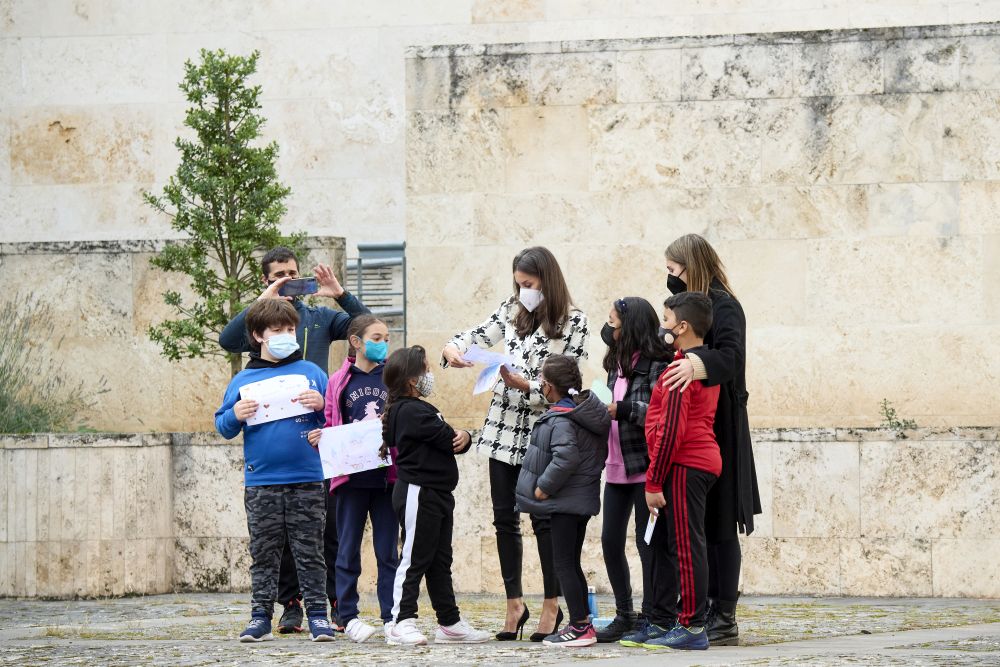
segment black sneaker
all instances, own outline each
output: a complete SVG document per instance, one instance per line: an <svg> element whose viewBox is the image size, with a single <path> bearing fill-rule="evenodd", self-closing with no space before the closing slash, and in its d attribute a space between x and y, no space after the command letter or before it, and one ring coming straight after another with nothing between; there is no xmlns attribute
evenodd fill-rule
<svg viewBox="0 0 1000 667"><path fill-rule="evenodd" d="M301 604L297 599L293 599L286 606L277 626L278 633L283 634L297 633L303 631L303 610Z"/></svg>
<svg viewBox="0 0 1000 667"><path fill-rule="evenodd" d="M335 599L330 599L331 607L331 626L334 632L343 633L345 632L345 626L341 621L339 616L338 603Z"/></svg>
<svg viewBox="0 0 1000 667"><path fill-rule="evenodd" d="M623 615L617 615L609 625L597 632L597 643L610 643L620 641L625 634L630 632L635 628L636 622L636 618L635 614L627 614Z"/></svg>

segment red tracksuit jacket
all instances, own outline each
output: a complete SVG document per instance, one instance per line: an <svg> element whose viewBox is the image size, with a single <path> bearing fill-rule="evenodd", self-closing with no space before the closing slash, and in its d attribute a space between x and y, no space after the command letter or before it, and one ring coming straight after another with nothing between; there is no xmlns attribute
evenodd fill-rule
<svg viewBox="0 0 1000 667"><path fill-rule="evenodd" d="M721 473L721 457L714 431L714 423L720 390L719 386L705 386L702 381L694 381L682 393L678 390L668 391L659 380L652 391L645 422L645 430L650 462L647 472L645 489L651 493L661 492L671 465L682 465L707 472L718 477ZM683 358L684 352L677 352L675 360Z"/></svg>

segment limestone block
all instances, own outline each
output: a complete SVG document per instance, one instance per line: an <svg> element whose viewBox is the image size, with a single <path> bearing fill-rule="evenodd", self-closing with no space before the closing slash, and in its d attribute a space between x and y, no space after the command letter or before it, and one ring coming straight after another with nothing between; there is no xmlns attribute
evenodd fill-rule
<svg viewBox="0 0 1000 667"><path fill-rule="evenodd" d="M681 77L681 49L623 51L617 54L616 68L617 82L617 103L673 102L681 99L682 82Z"/></svg>
<svg viewBox="0 0 1000 667"><path fill-rule="evenodd" d="M983 315L983 319L991 323L1000 322L1000 235L996 234L983 237L983 296L986 309Z"/></svg>
<svg viewBox="0 0 1000 667"><path fill-rule="evenodd" d="M0 596L9 597L16 595L14 583L15 573L14 575L13 543L6 540L0 540Z"/></svg>
<svg viewBox="0 0 1000 667"><path fill-rule="evenodd" d="M811 328L803 327L771 326L759 321L748 332L747 347L748 390L750 395L748 407L752 426L761 425L754 419L765 415L772 419L779 416L795 417L805 414L809 422L815 423L820 416L835 409L827 402L842 392L832 390L828 392L823 388L830 386L830 379L818 375L816 362L800 365L789 365L786 360L808 354L811 358L828 354L825 346L827 339L840 335L833 332L816 332ZM844 370L842 361L837 367L843 379ZM837 385L857 380L853 378L842 380ZM752 312L747 311L748 318L757 318Z"/></svg>
<svg viewBox="0 0 1000 667"><path fill-rule="evenodd" d="M762 509L762 513L754 516L754 530L752 534L753 538L768 538L775 537L774 524L776 511L775 498L775 462L774 452L778 444L754 435L752 442L754 463Z"/></svg>
<svg viewBox="0 0 1000 667"><path fill-rule="evenodd" d="M411 195L406 200L406 236L413 242L428 246L458 246L467 247L473 237L474 217L478 196L471 194L434 194L430 195Z"/></svg>
<svg viewBox="0 0 1000 667"><path fill-rule="evenodd" d="M859 492L859 459L857 443L782 443L774 443L773 462L773 520L775 538L817 537L853 537L858 535L861 510Z"/></svg>
<svg viewBox="0 0 1000 667"><path fill-rule="evenodd" d="M868 186L868 198L870 209L866 233L876 236L903 236L914 235L938 237L954 237L960 232L960 183L897 183L893 184L879 184Z"/></svg>
<svg viewBox="0 0 1000 667"><path fill-rule="evenodd" d="M8 110L4 110L0 112L0 188L5 188L11 185L12 181L11 170L11 124ZM5 76L2 80L8 80ZM0 76L4 76L1 71Z"/></svg>
<svg viewBox="0 0 1000 667"><path fill-rule="evenodd" d="M1000 597L1000 573L997 568L995 554L1000 552L1000 539L939 539L932 542L933 570L933 596L992 598Z"/></svg>
<svg viewBox="0 0 1000 667"><path fill-rule="evenodd" d="M932 585L931 540L912 540L869 538L840 540L841 554L842 594L848 596L881 596L900 597L932 595Z"/></svg>
<svg viewBox="0 0 1000 667"><path fill-rule="evenodd" d="M861 443L861 490L862 506L861 531L863 536L897 537L929 539L944 538L984 539L993 538L1000 528L1000 500L997 496L994 472L1000 465L1000 446L995 442L919 442L898 441L882 443Z"/></svg>
<svg viewBox="0 0 1000 667"><path fill-rule="evenodd" d="M589 183L590 146L586 108L576 106L534 107L510 109L507 113L507 135L509 155L506 168L506 192L521 192L586 191Z"/></svg>
<svg viewBox="0 0 1000 667"><path fill-rule="evenodd" d="M592 52L590 53L546 54L531 55L530 68L531 103L543 105L594 105L611 103L616 97L615 53Z"/></svg>
<svg viewBox="0 0 1000 667"><path fill-rule="evenodd" d="M791 97L795 90L796 82L795 78L800 66L800 50L793 44L721 46L697 49L683 49L681 57L681 98L687 100L741 99L767 97Z"/></svg>
<svg viewBox="0 0 1000 667"><path fill-rule="evenodd" d="M448 104L453 107L487 108L524 106L528 104L530 96L530 84L529 55L489 55L483 56L449 58L446 62L450 68Z"/></svg>
<svg viewBox="0 0 1000 667"><path fill-rule="evenodd" d="M449 107L451 92L451 77L452 59L442 58L422 58L408 57L405 61L405 102L407 111L434 109L444 109Z"/></svg>
<svg viewBox="0 0 1000 667"><path fill-rule="evenodd" d="M173 534L179 538L241 538L247 536L246 516L243 500L243 456L242 447L225 444L214 446L173 446ZM212 483L207 483L204 471L211 471Z"/></svg>
<svg viewBox="0 0 1000 667"><path fill-rule="evenodd" d="M541 0L475 0L472 4L472 24L511 21L517 22L540 21L546 17L546 7L548 3Z"/></svg>
<svg viewBox="0 0 1000 667"><path fill-rule="evenodd" d="M152 183L154 122L152 112L136 107L115 107L112 112L89 110L85 107L30 107L11 117L11 160L12 182L16 185L78 184L89 183Z"/></svg>
<svg viewBox="0 0 1000 667"><path fill-rule="evenodd" d="M492 507L488 469L489 469L489 458L486 451L477 451L475 448L457 458L459 466L459 484L454 494L460 501L456 503L454 533L456 537L477 537L494 534ZM485 410L481 417L485 418Z"/></svg>
<svg viewBox="0 0 1000 667"><path fill-rule="evenodd" d="M885 92L892 93L932 92L954 90L959 87L960 43L957 39L905 39L886 41L885 62Z"/></svg>
<svg viewBox="0 0 1000 667"><path fill-rule="evenodd" d="M833 98L821 97L785 101L773 100L767 103L762 124L763 181L779 183L855 183L933 181L941 179L941 134L938 121L940 98L922 95L886 95Z"/></svg>
<svg viewBox="0 0 1000 667"><path fill-rule="evenodd" d="M801 44L799 52L796 92L802 97L882 94L883 90L883 66L885 42L861 40L857 41Z"/></svg>
<svg viewBox="0 0 1000 667"><path fill-rule="evenodd" d="M9 540L13 542L27 542L27 529L28 500L25 496L25 480L24 476L26 464L27 454L34 450L24 450L9 450L6 457L9 461L10 475L8 480L7 495L8 499L7 516Z"/></svg>
<svg viewBox="0 0 1000 667"><path fill-rule="evenodd" d="M742 591L747 594L765 593L775 595L838 595L841 589L840 546L838 540L826 538L797 538L787 539L765 538L758 539L751 537L743 541Z"/></svg>
<svg viewBox="0 0 1000 667"><path fill-rule="evenodd" d="M477 593L483 590L482 569L483 551L482 546L482 538L478 536L470 537L455 537L452 542L453 552L453 586L458 593Z"/></svg>
<svg viewBox="0 0 1000 667"><path fill-rule="evenodd" d="M619 223L616 198L607 193L582 193L541 193L530 195L485 195L476 199L474 226L476 243L481 245L504 244L539 245L559 249L577 240L594 241L604 239L607 232Z"/></svg>
<svg viewBox="0 0 1000 667"><path fill-rule="evenodd" d="M0 483L2 487L0 491L0 544L7 542L12 534L12 523L7 516L10 508L9 490L12 485L13 477L18 473L10 467L13 453L5 449L0 449ZM43 506L40 514L40 523L44 523L43 517L47 514L47 506ZM45 534L39 526L39 534ZM0 572L3 572L2 563L0 563ZM43 462L47 463L47 457L43 457ZM49 485L42 485L47 489Z"/></svg>
<svg viewBox="0 0 1000 667"><path fill-rule="evenodd" d="M1000 88L1000 39L994 35L977 37L973 36L964 37L959 44L959 66L960 88L964 90L995 90Z"/></svg>
<svg viewBox="0 0 1000 667"><path fill-rule="evenodd" d="M150 103L160 100L175 89L178 78L168 68L167 48L169 39L166 35L154 33L134 36L106 35L100 37L100 58L94 58L95 41L93 37L64 37L20 40L22 94L14 98L16 102L25 105L68 105L87 104L100 105Z"/></svg>
<svg viewBox="0 0 1000 667"><path fill-rule="evenodd" d="M249 580L249 567L250 561L246 538L234 538L182 537L176 539L173 578L175 588L179 591L224 591L245 590Z"/></svg>
<svg viewBox="0 0 1000 667"><path fill-rule="evenodd" d="M775 326L779 325L798 326L806 324L806 283L802 278L806 275L808 268L807 258L809 254L806 242L798 240L748 240L725 243L728 275L736 288L750 325ZM768 279L764 281L759 280L760 266L768 266Z"/></svg>
<svg viewBox="0 0 1000 667"><path fill-rule="evenodd" d="M945 94L938 97L941 109L943 143L940 156L944 180L1000 180L1000 166L995 157L1000 147L1000 91L985 91L980 92Z"/></svg>
<svg viewBox="0 0 1000 667"><path fill-rule="evenodd" d="M714 239L728 240L757 239L787 239L853 236L862 228L868 216L869 190L862 186L780 186L776 187L745 187L712 189L706 199L712 204L707 213L710 227L705 232Z"/></svg>
<svg viewBox="0 0 1000 667"><path fill-rule="evenodd" d="M1000 182L992 181L970 181L959 183L959 231L960 235L995 234L998 230L992 213L1000 206Z"/></svg>
<svg viewBox="0 0 1000 667"><path fill-rule="evenodd" d="M503 124L501 114L495 110L461 110L450 112L416 112L409 114L407 134L406 169L408 194L424 194L495 190L503 181L507 153L503 136Z"/></svg>
<svg viewBox="0 0 1000 667"><path fill-rule="evenodd" d="M106 35L149 32L161 27L166 14L160 6L123 5L113 0L88 0L85 4L68 0L55 0L44 5L9 3L0 8L0 17L5 35L16 36L91 35L95 34Z"/></svg>
<svg viewBox="0 0 1000 667"><path fill-rule="evenodd" d="M845 242L838 240L809 241L809 270L807 274L807 311L809 323L835 324L852 321L858 316L851 300L862 292L867 294L869 308L879 315L868 318L868 323L918 323L935 321L942 317L967 323L978 322L983 305L981 281L979 277L982 248L978 239L958 237L943 242L932 238L870 238L862 242ZM912 271L913 266L934 266L933 272ZM844 271L845 267L867 267L866 272ZM883 285L883 289L871 291L871 284ZM837 281L831 281L831 276L838 276Z"/></svg>
<svg viewBox="0 0 1000 667"><path fill-rule="evenodd" d="M643 188L653 186L705 187L711 184L731 186L757 182L760 171L760 142L756 134L758 130L760 104L754 100L673 104L609 105L589 108L590 118L592 163L591 190Z"/></svg>
<svg viewBox="0 0 1000 667"><path fill-rule="evenodd" d="M265 138L278 142L280 149L277 165L283 181L294 188L294 183L304 179L353 178L399 176L401 164L398 159L401 154L403 135L402 109L394 106L402 102L383 98L359 101L355 106L338 98L312 98L307 100L277 100L265 103L263 112L269 121L264 130ZM303 127L309 127L311 131L303 132Z"/></svg>

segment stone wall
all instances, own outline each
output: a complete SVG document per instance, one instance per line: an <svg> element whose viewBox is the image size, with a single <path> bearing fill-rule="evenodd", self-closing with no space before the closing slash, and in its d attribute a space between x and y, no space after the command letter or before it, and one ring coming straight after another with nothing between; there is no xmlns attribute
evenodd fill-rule
<svg viewBox="0 0 1000 667"><path fill-rule="evenodd" d="M240 0L158 2L135 0L0 0L0 226L7 241L154 239L170 236L168 222L142 206L139 190L161 187L177 163L173 139L181 130L184 102L177 88L185 58L195 58L200 48L224 48L243 53L259 48L267 136L281 142L280 175L293 190L286 224L313 235L346 236L350 243L403 239L405 232L405 48L411 45L538 42L593 39L624 39L822 29L951 24L1000 20L998 0L468 0L381 0L377 2Z"/></svg>
<svg viewBox="0 0 1000 667"><path fill-rule="evenodd" d="M744 593L873 596L947 596L1000 597L1000 575L994 555L1000 551L1000 430L968 429L895 432L866 429L764 430L755 431L755 451L764 509L755 533L744 541ZM245 516L242 501L242 450L238 439L226 444L216 434L0 436L0 596L82 597L194 590L247 590L249 585ZM456 589L465 592L502 592L489 499L486 458L472 453L461 459L454 541ZM589 525L584 564L587 577L603 591L609 590L602 560L599 517ZM525 539L525 589L536 594L542 590L533 540ZM369 542L365 537L363 589L373 590L375 565ZM638 582L638 560L630 543L633 580Z"/></svg>
<svg viewBox="0 0 1000 667"><path fill-rule="evenodd" d="M189 282L183 274L159 272L149 261L163 245L163 240L136 241L0 243L0 279L8 288L8 295L48 303L52 316L52 331L34 331L34 344L40 346L72 386L81 381L92 390L101 387L100 378L107 380L107 391L96 395L93 411L85 417L88 427L112 431L148 431L205 430L214 428L213 416L230 377L228 360L221 356L171 362L161 355L159 347L147 338L148 326L176 316L163 302L162 293L170 288L185 293ZM311 261L324 261L344 274L345 247L343 237L315 237L306 240L307 255L302 260L304 266L312 266Z"/></svg>
<svg viewBox="0 0 1000 667"><path fill-rule="evenodd" d="M604 347L596 334L614 299L627 294L644 296L658 307L666 294L663 249L684 232L701 232L718 248L748 317L748 371L751 423L757 427L847 426L879 423L882 398L924 427L996 424L995 388L1000 374L1000 234L994 212L1000 197L1000 23L962 26L651 39L442 46L411 49L407 61L407 246L411 291L410 339L436 353L455 332L479 324L511 293L510 259L526 245L545 244L559 257L573 295L593 324L585 382L600 376ZM470 398L472 371L439 372L443 413L478 428L489 396Z"/></svg>

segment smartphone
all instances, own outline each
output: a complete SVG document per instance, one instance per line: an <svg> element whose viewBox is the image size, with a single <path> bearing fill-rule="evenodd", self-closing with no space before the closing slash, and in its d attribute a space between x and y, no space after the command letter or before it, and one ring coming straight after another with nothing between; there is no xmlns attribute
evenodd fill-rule
<svg viewBox="0 0 1000 667"><path fill-rule="evenodd" d="M293 279L286 282L279 288L278 293L281 296L299 296L313 294L318 291L318 284L315 277Z"/></svg>

